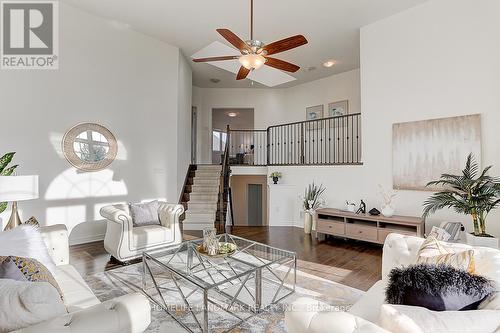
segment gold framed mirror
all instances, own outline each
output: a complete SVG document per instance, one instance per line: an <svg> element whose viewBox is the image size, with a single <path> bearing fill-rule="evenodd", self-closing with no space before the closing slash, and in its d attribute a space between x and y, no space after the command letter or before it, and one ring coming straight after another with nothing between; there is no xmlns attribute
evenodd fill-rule
<svg viewBox="0 0 500 333"><path fill-rule="evenodd" d="M109 166L116 158L118 147L116 139L112 133L105 127L96 123L80 123L69 129L65 134L62 141L62 148L64 156L71 165L80 170L90 172L102 170Z"/></svg>

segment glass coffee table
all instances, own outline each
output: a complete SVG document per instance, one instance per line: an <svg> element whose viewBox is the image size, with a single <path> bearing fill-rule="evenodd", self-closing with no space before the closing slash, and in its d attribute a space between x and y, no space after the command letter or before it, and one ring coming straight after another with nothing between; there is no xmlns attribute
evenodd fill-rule
<svg viewBox="0 0 500 333"><path fill-rule="evenodd" d="M198 252L196 248L203 243L202 239L186 241L177 246L166 248L153 253L145 252L143 256L143 266L142 287L144 292L159 308L167 313L189 332L226 332L264 311L268 311L272 306L276 306L280 301L294 293L296 281L296 253L276 248L229 234L217 235L220 242L234 243L238 248L233 254L223 257L209 257Z"/></svg>

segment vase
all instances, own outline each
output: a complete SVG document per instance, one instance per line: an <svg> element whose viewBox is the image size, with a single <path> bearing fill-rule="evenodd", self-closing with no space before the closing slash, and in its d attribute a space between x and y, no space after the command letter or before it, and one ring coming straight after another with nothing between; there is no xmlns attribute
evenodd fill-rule
<svg viewBox="0 0 500 333"><path fill-rule="evenodd" d="M306 234L310 234L312 229L312 220L313 220L312 216L309 212L305 212L304 215L304 233Z"/></svg>
<svg viewBox="0 0 500 333"><path fill-rule="evenodd" d="M487 247L497 249L499 248L499 239L495 237L491 237L477 236L471 233L466 233L466 242L468 245L482 247Z"/></svg>
<svg viewBox="0 0 500 333"><path fill-rule="evenodd" d="M381 208L381 212L383 216L388 217L392 217L394 215L395 211L394 207L390 205L383 205Z"/></svg>
<svg viewBox="0 0 500 333"><path fill-rule="evenodd" d="M274 184L278 184L279 177L278 179L278 177L274 177L272 178L274 183Z"/></svg>
<svg viewBox="0 0 500 333"><path fill-rule="evenodd" d="M216 229L214 228L205 228L207 229L203 229L203 247L206 253L210 255L217 255L219 250L219 245L218 240L216 234Z"/></svg>

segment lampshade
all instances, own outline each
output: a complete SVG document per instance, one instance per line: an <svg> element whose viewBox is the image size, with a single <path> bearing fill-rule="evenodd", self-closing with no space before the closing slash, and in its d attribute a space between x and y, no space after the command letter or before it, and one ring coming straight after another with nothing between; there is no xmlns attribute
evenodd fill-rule
<svg viewBox="0 0 500 333"><path fill-rule="evenodd" d="M0 176L0 202L8 201L7 202L30 200L38 198L38 175L32 175L28 176Z"/></svg>
<svg viewBox="0 0 500 333"><path fill-rule="evenodd" d="M239 59L240 64L244 67L248 69L257 69L261 67L266 61L266 60L262 55L256 54L245 54L247 55L242 55Z"/></svg>

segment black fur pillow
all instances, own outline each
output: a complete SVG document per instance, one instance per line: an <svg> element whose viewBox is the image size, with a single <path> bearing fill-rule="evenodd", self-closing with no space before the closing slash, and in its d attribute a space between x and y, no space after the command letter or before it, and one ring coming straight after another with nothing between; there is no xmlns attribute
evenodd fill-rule
<svg viewBox="0 0 500 333"><path fill-rule="evenodd" d="M482 301L493 293L495 289L490 281L482 276L474 275L462 270L459 270L447 265L436 265L420 264L402 268L394 268L389 275L389 281L386 291L386 302L390 304L399 304L425 307L430 310L439 311L475 310Z"/></svg>

